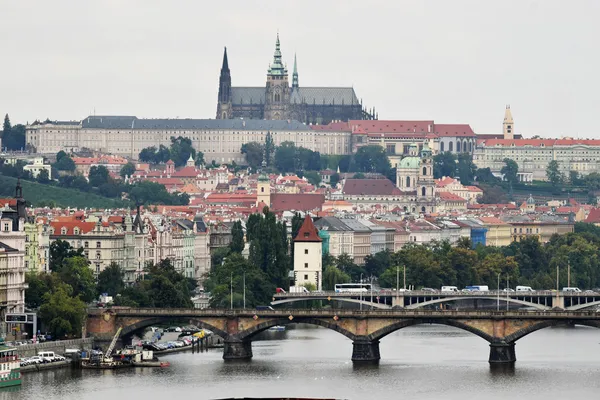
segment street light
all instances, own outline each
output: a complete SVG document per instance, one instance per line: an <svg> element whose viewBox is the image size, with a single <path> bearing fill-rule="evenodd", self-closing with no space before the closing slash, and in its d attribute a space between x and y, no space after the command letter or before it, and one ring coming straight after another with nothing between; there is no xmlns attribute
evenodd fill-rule
<svg viewBox="0 0 600 400"><path fill-rule="evenodd" d="M231 271L230 282L230 308L233 309L233 274Z"/></svg>
<svg viewBox="0 0 600 400"><path fill-rule="evenodd" d="M500 274L499 272L497 276L498 278L497 295L497 311L499 311L500 291L499 287L500 281Z"/></svg>
<svg viewBox="0 0 600 400"><path fill-rule="evenodd" d="M360 311L362 311L362 284L363 280L362 279L363 273L361 273L360 276L360 284L361 282L360 293L359 299L360 307Z"/></svg>

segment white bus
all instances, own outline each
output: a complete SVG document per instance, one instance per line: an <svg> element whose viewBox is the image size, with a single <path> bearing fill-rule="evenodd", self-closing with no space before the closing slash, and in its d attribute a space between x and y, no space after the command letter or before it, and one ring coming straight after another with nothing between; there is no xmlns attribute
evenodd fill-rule
<svg viewBox="0 0 600 400"><path fill-rule="evenodd" d="M371 290L371 284L369 283L345 283L343 284L335 284L335 292L339 293L344 292L367 292Z"/></svg>

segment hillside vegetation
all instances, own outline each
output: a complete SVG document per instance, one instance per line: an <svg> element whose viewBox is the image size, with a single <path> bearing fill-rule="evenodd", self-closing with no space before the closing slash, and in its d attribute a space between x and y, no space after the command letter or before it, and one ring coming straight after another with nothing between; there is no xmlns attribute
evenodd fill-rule
<svg viewBox="0 0 600 400"><path fill-rule="evenodd" d="M68 189L50 185L23 180L20 181L23 188L23 196L27 202L33 206L39 206L54 205L58 207L97 208L115 208L126 207L128 203L120 200L112 199L94 194L83 192L73 189ZM10 197L14 196L17 182L16 178L0 175L0 197Z"/></svg>

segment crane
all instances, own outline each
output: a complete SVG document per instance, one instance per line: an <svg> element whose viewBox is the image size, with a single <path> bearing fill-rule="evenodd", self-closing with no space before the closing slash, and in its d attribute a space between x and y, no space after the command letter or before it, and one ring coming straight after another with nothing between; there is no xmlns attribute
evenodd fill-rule
<svg viewBox="0 0 600 400"><path fill-rule="evenodd" d="M112 340L104 356L104 361L107 362L111 361L111 355L114 348L118 339L123 328L119 327Z"/></svg>

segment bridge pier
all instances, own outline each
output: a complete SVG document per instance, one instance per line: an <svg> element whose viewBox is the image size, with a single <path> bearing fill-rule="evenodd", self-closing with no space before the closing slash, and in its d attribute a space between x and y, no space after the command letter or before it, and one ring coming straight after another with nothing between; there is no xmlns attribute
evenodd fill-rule
<svg viewBox="0 0 600 400"><path fill-rule="evenodd" d="M353 342L353 346L352 361L356 363L378 363L380 359L379 340L372 341L359 339L354 341Z"/></svg>
<svg viewBox="0 0 600 400"><path fill-rule="evenodd" d="M237 340L225 339L224 343L223 358L225 360L248 360L252 358L252 346L250 340Z"/></svg>
<svg viewBox="0 0 600 400"><path fill-rule="evenodd" d="M490 345L490 350L489 363L494 364L512 364L516 362L515 346L514 342L510 343L502 342L491 342Z"/></svg>

